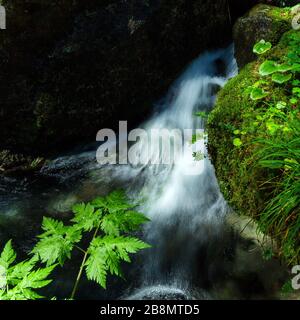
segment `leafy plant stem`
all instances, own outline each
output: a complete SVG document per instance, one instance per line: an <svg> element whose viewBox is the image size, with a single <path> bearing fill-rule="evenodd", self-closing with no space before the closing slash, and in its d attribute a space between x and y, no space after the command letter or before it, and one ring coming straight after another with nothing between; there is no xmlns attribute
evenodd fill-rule
<svg viewBox="0 0 300 320"><path fill-rule="evenodd" d="M75 295L78 288L78 286L80 282L84 268L88 255L88 250L85 251L80 248L77 248L84 252L84 254L82 262L76 279L72 292L70 299L73 300L74 300ZM100 222L98 226L96 229L92 238L93 241L96 237L98 233L100 226Z"/></svg>

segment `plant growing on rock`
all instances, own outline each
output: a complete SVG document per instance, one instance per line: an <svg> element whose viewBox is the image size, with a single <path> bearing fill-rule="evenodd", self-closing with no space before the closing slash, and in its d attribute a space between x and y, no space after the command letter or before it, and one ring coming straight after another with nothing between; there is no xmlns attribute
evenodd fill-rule
<svg viewBox="0 0 300 320"><path fill-rule="evenodd" d="M254 156L256 165L274 172L274 178L265 184L272 186L270 199L259 218L259 227L265 232L274 234L280 241L280 254L284 255L291 263L296 261L300 254L300 245L299 241L300 229L300 152L300 115L299 111L300 92L299 81L300 69L300 33L292 32L286 36L288 51L277 60L266 59L260 63L258 70L260 80L246 90L252 100L257 102L254 112L256 120L251 122L252 116L249 121L244 121L241 131L251 134L256 133L256 137L248 142L256 151ZM253 51L262 56L271 49L271 45L262 40L254 46ZM284 87L284 95L280 99L275 93L278 85ZM242 140L234 137L233 144L237 147L241 147Z"/></svg>

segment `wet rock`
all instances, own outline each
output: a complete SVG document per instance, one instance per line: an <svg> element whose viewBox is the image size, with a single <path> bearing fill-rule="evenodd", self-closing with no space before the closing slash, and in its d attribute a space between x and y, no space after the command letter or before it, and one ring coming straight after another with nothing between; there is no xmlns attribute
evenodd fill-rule
<svg viewBox="0 0 300 320"><path fill-rule="evenodd" d="M162 285L158 285L156 286L150 287L146 287L138 290L134 294L130 296L125 298L127 300L187 300L189 299L189 295L182 290L175 287L164 286Z"/></svg>
<svg viewBox="0 0 300 320"><path fill-rule="evenodd" d="M11 176L26 175L30 174L39 169L43 166L45 159L38 157L35 158L21 154L12 153L12 152L8 150L4 150L0 152L0 174L4 174L7 176Z"/></svg>
<svg viewBox="0 0 300 320"><path fill-rule="evenodd" d="M237 240L234 250L234 258L230 267L231 280L225 285L226 289L223 294L228 290L236 291L237 295L247 298L257 298L261 297L261 293L264 292L263 296L267 298L279 298L281 293L281 288L288 278L288 267L275 258L275 253L278 249L275 241L268 236L259 231L257 223L252 219L246 216L231 213L227 216L226 221L228 225L234 231L237 236Z"/></svg>

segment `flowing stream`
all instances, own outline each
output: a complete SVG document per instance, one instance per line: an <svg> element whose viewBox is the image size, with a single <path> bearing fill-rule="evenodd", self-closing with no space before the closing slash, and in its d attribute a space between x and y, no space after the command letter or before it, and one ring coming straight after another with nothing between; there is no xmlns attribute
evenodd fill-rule
<svg viewBox="0 0 300 320"><path fill-rule="evenodd" d="M11 178L1 178L0 183L0 239L14 238L20 252L26 252L32 247L34 235L38 233L43 214L55 217L68 217L71 205L79 201L86 201L100 195L104 195L118 187L124 187L132 199L145 198L140 210L152 220L144 228L142 238L153 246L134 259L133 265L125 267L126 281L110 278L107 292L99 293L99 287L89 287L88 283L83 283L80 288L81 298L114 299L190 299L207 299L224 297L219 288L230 278L230 271L233 267L234 251L237 240L224 226L228 207L219 190L213 167L207 154L205 133L197 142L185 141L182 152L176 162L171 164L101 165L96 162L96 152L93 146L81 152L62 156L45 165L39 173L29 179ZM203 118L195 116L195 112L210 111L214 104L218 89L237 73L237 67L234 59L233 48L229 48L203 54L191 63L170 89L166 96L155 106L153 116L140 127L149 132L154 129L205 129L205 122ZM70 264L67 275L62 272L57 275L58 279L52 289L54 294L63 296L68 292L76 273L76 267ZM137 145L135 156L137 162L142 158L145 163L157 160L164 156L164 152L145 152L146 143L142 138ZM244 297L240 289L236 292L237 285L230 283L226 298L237 297ZM193 157L194 150L203 156L196 161ZM249 283L254 280L250 278L235 281ZM264 294L264 288L258 288L257 291Z"/></svg>

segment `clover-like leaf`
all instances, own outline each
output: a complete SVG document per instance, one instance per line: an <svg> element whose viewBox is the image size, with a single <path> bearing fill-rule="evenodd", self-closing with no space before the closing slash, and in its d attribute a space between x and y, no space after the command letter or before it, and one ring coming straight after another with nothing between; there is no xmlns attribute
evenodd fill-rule
<svg viewBox="0 0 300 320"><path fill-rule="evenodd" d="M290 74L274 73L272 76L272 81L279 84L282 84L289 81L292 78L292 74L288 73Z"/></svg>
<svg viewBox="0 0 300 320"><path fill-rule="evenodd" d="M250 94L250 98L253 100L259 100L264 98L269 94L263 90L264 89L258 87L254 87L254 89L253 87Z"/></svg>
<svg viewBox="0 0 300 320"><path fill-rule="evenodd" d="M241 147L243 143L242 142L240 138L235 138L233 141L234 146L239 147Z"/></svg>
<svg viewBox="0 0 300 320"><path fill-rule="evenodd" d="M259 69L259 74L262 76L266 76L272 74L276 72L278 72L278 64L276 64L276 62L270 60L266 60L266 61L262 63Z"/></svg>
<svg viewBox="0 0 300 320"><path fill-rule="evenodd" d="M261 40L260 42L256 43L253 49L253 52L259 55L263 54L270 50L272 48L272 44L269 42L264 41L266 40Z"/></svg>

